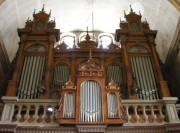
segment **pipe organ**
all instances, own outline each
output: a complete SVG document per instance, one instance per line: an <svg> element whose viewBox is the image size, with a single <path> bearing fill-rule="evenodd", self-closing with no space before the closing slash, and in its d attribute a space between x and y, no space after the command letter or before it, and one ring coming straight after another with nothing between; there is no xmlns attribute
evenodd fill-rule
<svg viewBox="0 0 180 133"><path fill-rule="evenodd" d="M58 123L62 125L69 124L122 124L124 121L123 116L124 110L121 104L121 98L128 99L146 99L150 100L155 99L159 99L165 96L169 96L168 88L166 83L163 79L155 49L155 45L154 41L157 31L150 29L147 21L141 21L141 15L134 13L132 9L129 14L125 15L126 20L120 22L120 29L117 29L115 35L115 40L121 45L114 44L112 41L107 48L104 48L91 38L87 29L87 34L84 40L77 41L77 44L74 43L73 48L69 48L67 43L63 42L55 46L55 42L58 42L60 37L60 31L55 28L55 21L49 21L50 15L45 12L43 7L42 11L33 14L34 20L27 20L25 28L18 29L18 33L20 38L19 48L16 59L16 65L13 76L8 85L7 96L17 96L21 99L59 99L59 109L56 113ZM44 88L43 94L42 92L40 87Z"/></svg>

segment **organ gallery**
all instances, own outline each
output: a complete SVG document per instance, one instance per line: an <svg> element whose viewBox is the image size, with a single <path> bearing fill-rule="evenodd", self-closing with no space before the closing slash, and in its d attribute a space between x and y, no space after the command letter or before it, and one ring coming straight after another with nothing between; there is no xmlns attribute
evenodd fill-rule
<svg viewBox="0 0 180 133"><path fill-rule="evenodd" d="M16 57L16 63L11 80L9 81L6 96L9 97L16 97L22 104L12 104L13 109L11 123L21 124L25 122L41 124L41 122L54 123L60 125L110 125L121 126L129 122L134 123L138 122L143 123L164 123L166 115L164 114L165 106L162 102L163 97L170 97L168 86L162 75L158 58L155 48L155 39L157 32L156 30L151 30L147 21L141 20L141 14L137 14L131 9L129 13L124 12L124 20L119 21L119 29L115 30L114 38L105 34L99 37L92 31L86 30L84 35L80 37L72 35L66 35L62 39L60 29L56 29L56 24L55 20L50 20L51 13L46 13L43 8L39 13L33 12L33 20L27 19L25 27L17 30L20 38L19 47ZM109 43L105 48L103 38L104 37L110 38ZM66 41L66 37L71 38L71 42ZM56 106L50 102L57 100ZM37 106L34 100L41 101ZM49 105L45 107L43 103L48 103L49 100ZM147 105L141 105L145 100ZM5 120L10 118L2 117ZM47 109L51 107L51 112ZM2 113L6 116L6 111ZM136 104L135 101L141 101ZM23 100L26 101L23 105ZM133 103L128 103L129 100ZM30 105L31 101L34 104Z"/></svg>

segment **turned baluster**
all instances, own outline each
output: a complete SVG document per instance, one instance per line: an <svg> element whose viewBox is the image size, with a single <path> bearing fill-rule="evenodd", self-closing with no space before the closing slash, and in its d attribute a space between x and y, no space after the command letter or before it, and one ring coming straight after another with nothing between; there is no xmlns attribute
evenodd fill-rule
<svg viewBox="0 0 180 133"><path fill-rule="evenodd" d="M15 117L17 121L18 123L21 117L21 113L22 105L19 105L18 112Z"/></svg>
<svg viewBox="0 0 180 133"><path fill-rule="evenodd" d="M40 106L39 105L35 105L35 113L33 117L35 123L36 121L37 123L38 117L39 119L38 111Z"/></svg>
<svg viewBox="0 0 180 133"><path fill-rule="evenodd" d="M157 118L157 117L154 112L154 108L155 107L151 106L151 119L153 123L156 122Z"/></svg>
<svg viewBox="0 0 180 133"><path fill-rule="evenodd" d="M46 118L47 118L46 114L47 110L47 106L45 105L43 106L44 110L42 117L42 122L45 123L46 123Z"/></svg>
<svg viewBox="0 0 180 133"><path fill-rule="evenodd" d="M126 114L127 118L127 122L130 123L131 117L129 114L129 106L125 106Z"/></svg>
<svg viewBox="0 0 180 133"><path fill-rule="evenodd" d="M135 119L136 124L139 120L139 116L137 112L137 106L135 105L134 107Z"/></svg>
<svg viewBox="0 0 180 133"><path fill-rule="evenodd" d="M53 121L54 123L55 117L55 106L52 106L52 113L50 117L52 123Z"/></svg>
<svg viewBox="0 0 180 133"><path fill-rule="evenodd" d="M141 107L143 108L143 118L145 123L148 122L148 117L146 113L146 106Z"/></svg>
<svg viewBox="0 0 180 133"><path fill-rule="evenodd" d="M165 117L163 113L162 112L162 105L159 105L158 107L160 115L160 118L161 122L164 122Z"/></svg>
<svg viewBox="0 0 180 133"><path fill-rule="evenodd" d="M29 122L28 121L28 120L30 117L29 113L30 109L30 105L26 105L28 106L26 112L25 116L24 114L25 121Z"/></svg>

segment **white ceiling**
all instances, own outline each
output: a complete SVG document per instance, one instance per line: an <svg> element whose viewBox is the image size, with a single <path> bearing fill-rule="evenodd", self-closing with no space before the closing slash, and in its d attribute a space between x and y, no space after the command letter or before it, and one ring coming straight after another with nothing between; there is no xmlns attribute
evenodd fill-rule
<svg viewBox="0 0 180 133"><path fill-rule="evenodd" d="M51 9L51 19L56 21L56 28L60 29L61 32L80 31L85 31L88 26L89 30L93 30L111 33L115 33L115 29L119 29L119 24L120 16L123 21L124 19L124 11L129 14L129 5L132 5L133 10L137 13L141 12L142 16L142 20L146 19L149 23L151 29L158 30L157 41L157 49L159 53L162 60L164 61L168 50L172 40L173 36L180 14L167 0L6 0L0 7L0 34L6 47L10 60L12 60L17 50L19 38L17 34L17 28L23 28L28 18L33 19L32 15L35 9L38 13L42 8L43 4L45 4L45 10L48 14Z"/></svg>

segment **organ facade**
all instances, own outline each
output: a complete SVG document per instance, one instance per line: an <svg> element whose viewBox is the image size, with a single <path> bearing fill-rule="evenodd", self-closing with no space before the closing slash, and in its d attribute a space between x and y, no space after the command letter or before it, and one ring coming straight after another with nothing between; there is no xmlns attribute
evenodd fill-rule
<svg viewBox="0 0 180 133"><path fill-rule="evenodd" d="M128 14L124 13L125 21L120 21L120 28L115 31L115 42L111 37L111 41L107 47L103 47L103 43L94 37L96 36L87 30L84 39L73 36L72 47L65 41L60 41L60 30L55 28L55 20L49 20L51 13L47 14L43 8L41 11L33 14L33 20L28 19L24 28L18 30L18 34L20 38L19 48L16 57L16 65L11 79L9 82L6 95L2 98L5 104L1 119L2 125L5 127L3 131L9 128L9 131L14 132L12 124L16 125L17 132L24 131L32 126L43 126L47 127L51 125L50 131L57 131L64 132L69 131L76 132L110 132L114 130L110 126L117 126L118 131L125 130L123 125L127 125L132 126L138 124L141 126L145 123L151 125L158 124L159 131L164 131L164 123L179 122L175 106L176 98L171 98L167 84L162 75L155 47L155 39L157 32L156 30L151 30L147 21L141 21L141 14L137 14L131 10ZM44 132L45 128L39 128L38 131ZM70 126L69 130L60 126L66 126ZM57 129L58 124L61 128ZM23 126L29 126L24 129ZM174 115L170 116L173 111ZM152 129L146 129L149 131ZM84 129L86 126L87 130Z"/></svg>

